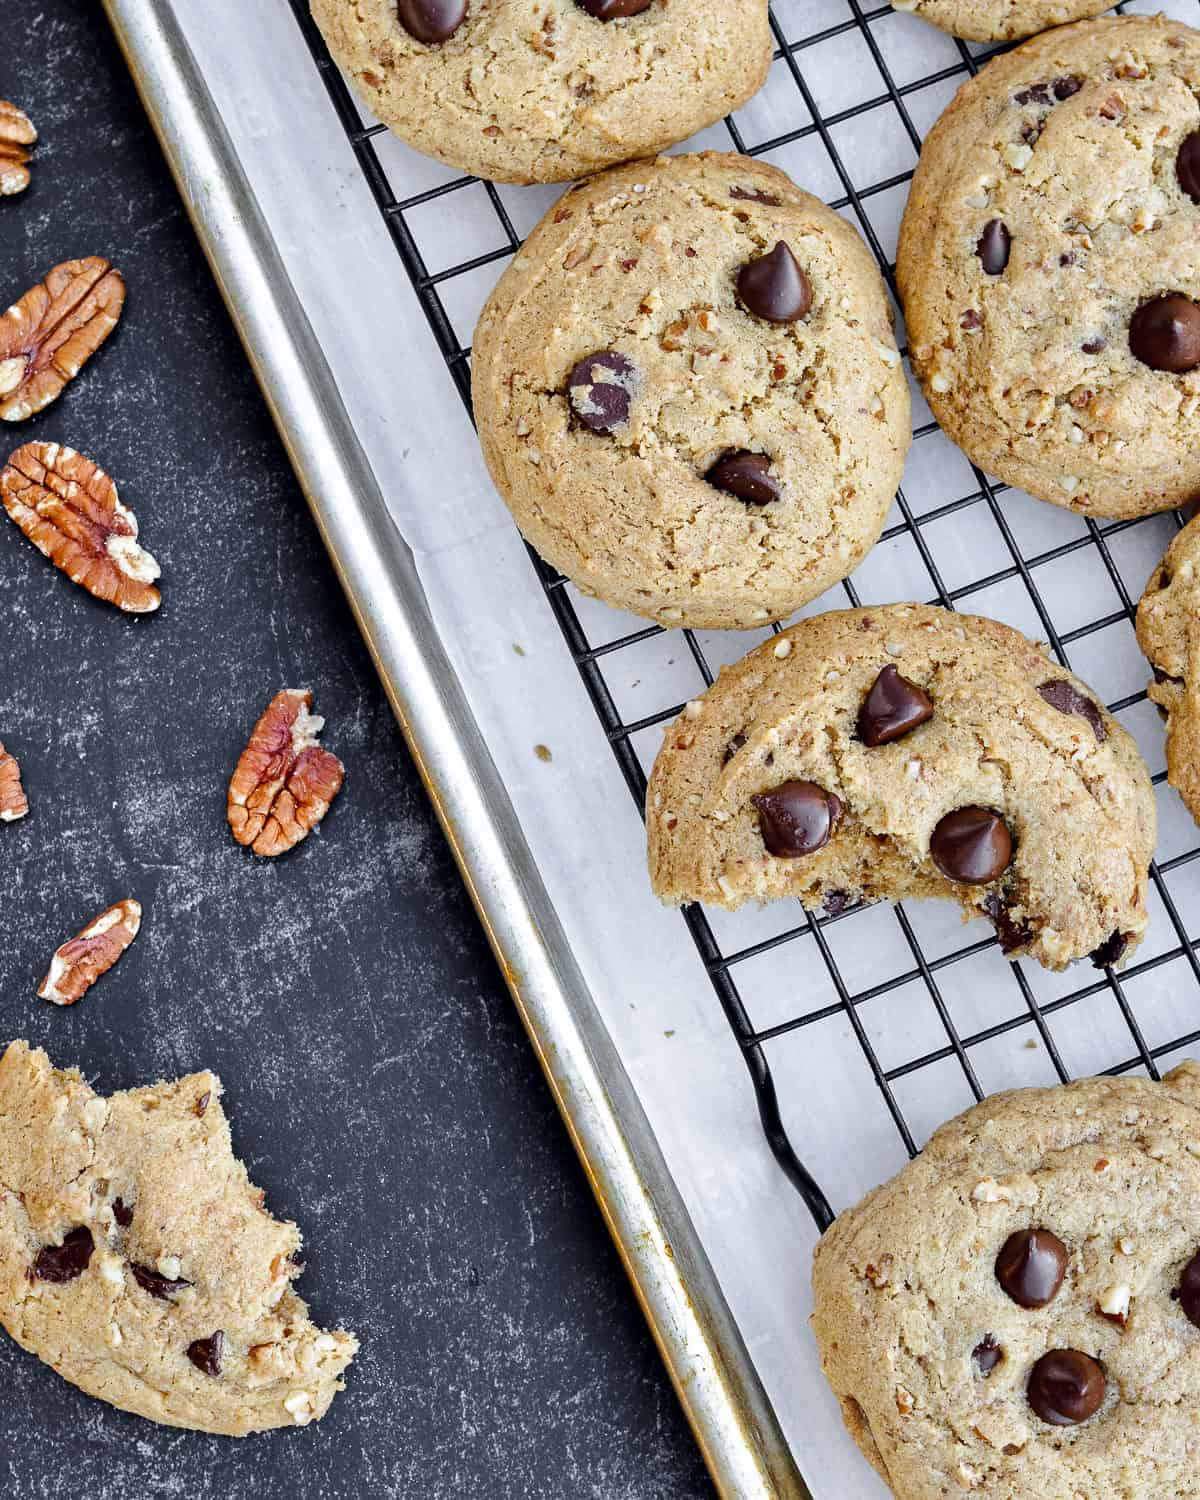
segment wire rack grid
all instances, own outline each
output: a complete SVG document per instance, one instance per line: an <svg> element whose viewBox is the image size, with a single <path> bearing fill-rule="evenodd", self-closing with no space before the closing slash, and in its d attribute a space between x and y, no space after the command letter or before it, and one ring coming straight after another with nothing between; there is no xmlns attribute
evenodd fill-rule
<svg viewBox="0 0 1200 1500"><path fill-rule="evenodd" d="M915 392L914 446L892 514L877 547L852 578L802 612L910 597L996 615L1048 642L1057 658L1093 684L1152 756L1164 835L1151 876L1152 935L1126 970L1046 975L1033 964L1004 962L1013 1003L974 1011L957 998L975 985L976 963L1001 964L997 940L980 922L952 930L918 906L862 907L819 916L788 905L754 930L694 905L682 914L751 1074L764 1131L776 1157L823 1231L835 1212L786 1127L768 1056L769 1044L834 1018L846 1021L904 1151L914 1155L933 1120L916 1121L901 1096L906 1079L948 1063L956 1076L948 1094L967 1103L1015 1080L982 1064L990 1043L1024 1032L1049 1081L1091 1072L1159 1074L1159 1062L1200 1040L1200 835L1165 784L1158 723L1144 693L1145 664L1133 643L1133 617L1142 585L1182 515L1103 524L1061 512L993 481L948 444ZM769 113L752 105L706 134L701 143L771 159L851 219L874 252L894 297L894 234L923 135L959 84L991 55L863 0L777 0L770 15L776 53L765 91ZM470 409L470 350L458 334L528 230L557 192L507 188L438 170L426 188L397 197L383 159L387 127L366 122L302 1L290 0L298 23L463 400ZM755 642L744 634L669 633L592 604L530 550L531 561L639 811L657 739L691 696ZM920 1010L915 1048L884 1047L872 1018L887 1000ZM747 976L766 958L776 979L768 1003L746 1000ZM478 254L459 260L466 226L485 224ZM1200 16L1197 0L1176 0L1173 10L1189 21ZM1156 9L1139 1L1117 11Z"/></svg>

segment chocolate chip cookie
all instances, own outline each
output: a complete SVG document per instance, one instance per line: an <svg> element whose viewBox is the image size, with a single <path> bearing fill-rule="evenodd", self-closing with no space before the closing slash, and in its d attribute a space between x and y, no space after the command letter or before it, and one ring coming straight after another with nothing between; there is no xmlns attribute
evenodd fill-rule
<svg viewBox="0 0 1200 1500"><path fill-rule="evenodd" d="M1096 15L1109 8L1113 0L890 0L895 10L914 14L954 36L981 42L998 42L1018 40L1056 26Z"/></svg>
<svg viewBox="0 0 1200 1500"><path fill-rule="evenodd" d="M915 603L820 614L784 631L720 674L716 683L668 728L646 792L649 865L654 892L668 904L702 901L726 908L793 895L811 910L861 900L941 897L957 901L965 915L990 918L1008 955L1030 955L1054 970L1089 954L1098 966L1123 964L1147 927L1146 886L1157 824L1152 785L1134 741L1087 687L1017 632L998 622Z"/></svg>
<svg viewBox="0 0 1200 1500"><path fill-rule="evenodd" d="M991 62L964 84L925 142L902 225L897 269L914 367L939 423L979 467L1046 500L1095 516L1130 517L1174 507L1200 491L1200 175L1200 34L1175 20L1129 16L1084 22L1052 31Z"/></svg>
<svg viewBox="0 0 1200 1500"><path fill-rule="evenodd" d="M1187 1061L1159 1083L1136 1077L1090 1079L1061 1088L1021 1090L995 1096L940 1128L916 1160L835 1221L815 1250L813 1325L824 1367L852 1437L900 1500L942 1500L972 1494L1002 1500L1162 1500L1200 1497L1194 1439L1200 1420L1200 1076L1200 1065Z"/></svg>
<svg viewBox="0 0 1200 1500"><path fill-rule="evenodd" d="M704 153L632 164L599 176L569 192L545 217L499 282L481 317L474 342L473 387L480 437L493 479L529 542L584 591L666 625L745 628L786 616L850 573L879 535L911 441L909 400L881 278L862 240L844 220L773 167L735 154Z"/></svg>
<svg viewBox="0 0 1200 1500"><path fill-rule="evenodd" d="M767 0L477 0L311 0L311 10L334 56L352 79L369 109L411 145L461 170L499 181L526 183L564 181L673 145L740 107L764 84L772 53Z"/></svg>
<svg viewBox="0 0 1200 1500"><path fill-rule="evenodd" d="M1137 611L1137 639L1155 674L1147 693L1166 717L1168 781L1176 788L1194 818L1200 823L1200 518L1194 519L1177 535L1146 587Z"/></svg>
<svg viewBox="0 0 1200 1500"><path fill-rule="evenodd" d="M0 1057L0 1321L15 1340L90 1395L160 1423L235 1436L281 1426L303 1425L324 1415L358 1346L353 1334L318 1330L290 1284L302 1271L298 1227L273 1219L233 1153L217 1077L207 1072L102 1098L74 1070L56 1071L44 1053L17 1041Z"/></svg>

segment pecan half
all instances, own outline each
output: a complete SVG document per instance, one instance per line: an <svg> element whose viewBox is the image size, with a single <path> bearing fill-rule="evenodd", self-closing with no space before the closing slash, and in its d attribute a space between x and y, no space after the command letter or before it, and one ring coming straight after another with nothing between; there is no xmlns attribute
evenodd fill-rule
<svg viewBox="0 0 1200 1500"><path fill-rule="evenodd" d="M36 441L17 448L0 474L0 498L9 516L33 544L61 570L96 597L129 612L144 613L158 609L161 595L153 583L161 573L153 557L139 546L137 518L119 500L116 484L98 465L69 447Z"/></svg>
<svg viewBox="0 0 1200 1500"><path fill-rule="evenodd" d="M96 981L112 967L138 934L142 912L140 902L126 898L110 907L91 922L76 936L58 948L53 957L48 971L37 991L39 997L63 1006L76 1003Z"/></svg>
<svg viewBox="0 0 1200 1500"><path fill-rule="evenodd" d="M30 183L30 175L27 165L29 158L28 147L37 140L37 131L23 111L7 101L0 100L0 197L21 193Z"/></svg>
<svg viewBox="0 0 1200 1500"><path fill-rule="evenodd" d="M227 816L236 841L262 856L277 856L296 846L321 820L343 785L345 770L340 760L316 744L325 720L311 714L312 692L290 689L279 692L258 721L233 773L228 791Z"/></svg>
<svg viewBox="0 0 1200 1500"><path fill-rule="evenodd" d="M0 741L0 821L14 821L25 816L28 812L28 804L21 781L19 764Z"/></svg>
<svg viewBox="0 0 1200 1500"><path fill-rule="evenodd" d="M103 258L93 257L61 263L50 271L44 282L32 288L0 318L0 419L21 421L52 403L114 330L124 304L125 288L121 275Z"/></svg>

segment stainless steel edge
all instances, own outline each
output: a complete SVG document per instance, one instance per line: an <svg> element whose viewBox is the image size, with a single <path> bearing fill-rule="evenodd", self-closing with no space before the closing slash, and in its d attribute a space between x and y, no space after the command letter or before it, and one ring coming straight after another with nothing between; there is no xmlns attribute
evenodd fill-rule
<svg viewBox="0 0 1200 1500"><path fill-rule="evenodd" d="M533 863L517 819L430 616L411 555L396 528L222 121L167 0L103 0L212 269L247 351L356 617L678 1393L720 1494L740 1500L811 1500L639 1102L616 1053Z"/></svg>

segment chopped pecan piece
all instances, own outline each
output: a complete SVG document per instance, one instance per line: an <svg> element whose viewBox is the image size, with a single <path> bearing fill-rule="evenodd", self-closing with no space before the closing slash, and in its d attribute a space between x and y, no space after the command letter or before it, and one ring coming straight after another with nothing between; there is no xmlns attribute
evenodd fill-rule
<svg viewBox="0 0 1200 1500"><path fill-rule="evenodd" d="M123 308L125 289L121 275L102 257L91 257L62 263L51 270L44 282L32 288L0 318L0 420L21 421L52 403L114 330Z"/></svg>
<svg viewBox="0 0 1200 1500"><path fill-rule="evenodd" d="M310 713L313 699L310 690L279 691L256 725L232 775L227 798L227 817L236 841L263 856L278 856L295 846L321 821L343 784L345 772L340 761L316 742L325 720Z"/></svg>
<svg viewBox="0 0 1200 1500"><path fill-rule="evenodd" d="M136 900L126 899L117 903L98 916L75 937L62 945L53 956L50 967L37 992L40 997L62 1006L76 1003L96 981L111 968L137 935L140 927L142 908Z"/></svg>
<svg viewBox="0 0 1200 1500"><path fill-rule="evenodd" d="M69 447L36 441L17 448L0 474L0 498L10 518L46 557L94 596L128 612L143 613L158 609L161 595L153 583L161 573L153 557L137 544L138 526L134 514L119 501L116 484L98 465Z"/></svg>
<svg viewBox="0 0 1200 1500"><path fill-rule="evenodd" d="M19 764L0 741L0 821L14 821L25 816L28 812L28 804L21 781Z"/></svg>
<svg viewBox="0 0 1200 1500"><path fill-rule="evenodd" d="M37 140L37 131L23 111L7 101L0 100L0 196L20 194L30 183L30 175L27 164L29 159L28 147Z"/></svg>

